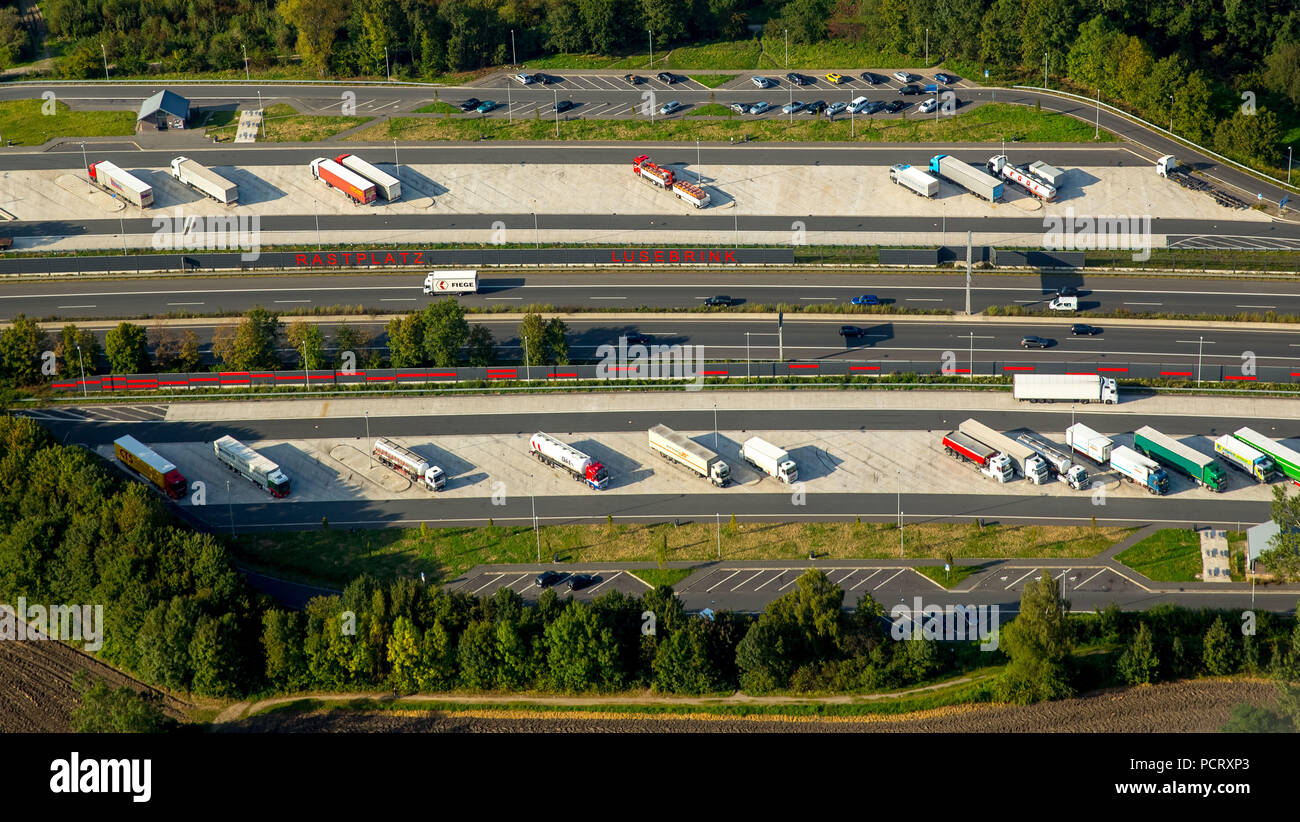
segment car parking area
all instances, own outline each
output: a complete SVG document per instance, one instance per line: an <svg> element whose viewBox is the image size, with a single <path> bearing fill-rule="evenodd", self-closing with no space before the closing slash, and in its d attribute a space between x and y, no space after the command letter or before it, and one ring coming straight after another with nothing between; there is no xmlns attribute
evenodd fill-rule
<svg viewBox="0 0 1300 822"><path fill-rule="evenodd" d="M1018 595L1026 586L1040 579L1046 569L1059 584L1064 580L1064 591L1067 599L1072 592L1112 593L1123 592L1140 592L1142 588L1107 565L1083 565L1067 567L1017 565L999 567L985 575L972 585L970 590L985 593L1013 593Z"/></svg>
<svg viewBox="0 0 1300 822"><path fill-rule="evenodd" d="M510 569L502 571L474 568L447 585L448 589L479 597L491 597L499 588L507 588L519 594L526 601L535 602L545 589L534 584L539 575L549 572L554 575L546 587L554 589L561 598L571 595L576 599L589 600L614 589L628 595L642 596L649 587L633 574L623 570L564 568L539 566L535 568ZM591 576L590 582L577 590L568 590L569 581L579 575Z"/></svg>
<svg viewBox="0 0 1300 822"><path fill-rule="evenodd" d="M723 566L698 572L674 587L678 593L715 596L749 594L767 595L771 600L789 592L800 576L808 570L808 564L784 567L749 567ZM843 588L848 596L845 601L855 601L858 594L865 593L879 594L900 593L917 590L919 575L909 567L845 566L823 567L818 565L831 582Z"/></svg>

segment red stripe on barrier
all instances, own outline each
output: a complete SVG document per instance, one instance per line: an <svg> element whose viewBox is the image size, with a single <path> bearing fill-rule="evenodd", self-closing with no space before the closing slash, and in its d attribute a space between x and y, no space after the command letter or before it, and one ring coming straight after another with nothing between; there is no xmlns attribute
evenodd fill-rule
<svg viewBox="0 0 1300 822"><path fill-rule="evenodd" d="M971 373L971 369L967 368L963 369L959 368L955 368L951 373Z"/></svg>
<svg viewBox="0 0 1300 822"><path fill-rule="evenodd" d="M298 380L303 379L295 376L274 375L274 379L278 381Z"/></svg>
<svg viewBox="0 0 1300 822"><path fill-rule="evenodd" d="M223 377L230 376L248 376L250 372L243 371L238 372L219 372L219 376Z"/></svg>
<svg viewBox="0 0 1300 822"><path fill-rule="evenodd" d="M1229 380L1246 380L1250 381L1257 380L1257 376L1241 376L1225 375L1224 379Z"/></svg>
<svg viewBox="0 0 1300 822"><path fill-rule="evenodd" d="M792 363L787 366L792 369L801 368L807 368L816 369L820 367L819 364L802 364Z"/></svg>
<svg viewBox="0 0 1300 822"><path fill-rule="evenodd" d="M427 375L423 373L414 372L412 373L401 373L397 374L397 378L421 378L427 376Z"/></svg>
<svg viewBox="0 0 1300 822"><path fill-rule="evenodd" d="M368 381L394 381L395 377L391 376L367 376L366 379Z"/></svg>
<svg viewBox="0 0 1300 822"><path fill-rule="evenodd" d="M702 371L701 374L703 376L729 376L729 371Z"/></svg>
<svg viewBox="0 0 1300 822"><path fill-rule="evenodd" d="M271 378L277 375L273 375L272 373L267 372L263 373L250 374L251 377L258 378Z"/></svg>
<svg viewBox="0 0 1300 822"><path fill-rule="evenodd" d="M173 385L188 386L188 381L163 381L159 384L166 385Z"/></svg>
<svg viewBox="0 0 1300 822"><path fill-rule="evenodd" d="M1035 367L1029 366L1004 366L1004 371L1033 371Z"/></svg>
<svg viewBox="0 0 1300 822"><path fill-rule="evenodd" d="M1168 372L1162 371L1158 373L1162 376L1192 376L1192 372Z"/></svg>
<svg viewBox="0 0 1300 822"><path fill-rule="evenodd" d="M876 366L850 366L850 370L880 370L880 367Z"/></svg>
<svg viewBox="0 0 1300 822"><path fill-rule="evenodd" d="M76 383L54 383L51 388L72 388L76 387Z"/></svg>
<svg viewBox="0 0 1300 822"><path fill-rule="evenodd" d="M1107 367L1105 368L1098 368L1097 371L1100 372L1129 372L1129 368Z"/></svg>
<svg viewBox="0 0 1300 822"><path fill-rule="evenodd" d="M575 378L579 375L575 372L573 373L559 373L548 375L548 377L553 378Z"/></svg>
<svg viewBox="0 0 1300 822"><path fill-rule="evenodd" d="M335 376L331 375L310 375L308 379L315 380L333 380Z"/></svg>
<svg viewBox="0 0 1300 822"><path fill-rule="evenodd" d="M456 378L459 376L457 372L431 372L426 376L433 377L445 377Z"/></svg>

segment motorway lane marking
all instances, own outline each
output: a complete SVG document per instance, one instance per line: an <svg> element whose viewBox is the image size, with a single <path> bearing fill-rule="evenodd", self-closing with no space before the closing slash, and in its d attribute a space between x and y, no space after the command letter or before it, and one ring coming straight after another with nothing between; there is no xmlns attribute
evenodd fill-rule
<svg viewBox="0 0 1300 822"><path fill-rule="evenodd" d="M1199 344L1204 343L1214 344L1214 341L1202 340L1176 340L1177 343L1195 344Z"/></svg>
<svg viewBox="0 0 1300 822"><path fill-rule="evenodd" d="M882 582L878 585L874 586L873 590L877 590L885 585L890 581L907 569L905 568L901 568L894 574Z"/></svg>
<svg viewBox="0 0 1300 822"><path fill-rule="evenodd" d="M278 304L283 303L309 303L312 301L309 299L303 299L299 300L275 300L274 302Z"/></svg>
<svg viewBox="0 0 1300 822"><path fill-rule="evenodd" d="M710 588L706 589L706 592L711 592L715 589L723 584L729 580L741 571L737 570Z"/></svg>
<svg viewBox="0 0 1300 822"><path fill-rule="evenodd" d="M521 300L521 297L488 297L484 299L490 301L511 300Z"/></svg>
<svg viewBox="0 0 1300 822"><path fill-rule="evenodd" d="M168 306L191 306L204 305L204 302L177 302L173 303L167 303Z"/></svg>
<svg viewBox="0 0 1300 822"><path fill-rule="evenodd" d="M811 301L830 301L836 299L835 297L801 297L800 300Z"/></svg>
<svg viewBox="0 0 1300 822"><path fill-rule="evenodd" d="M1156 302L1125 302L1124 305L1146 305L1159 306L1163 303Z"/></svg>
<svg viewBox="0 0 1300 822"><path fill-rule="evenodd" d="M863 579L858 582L854 584L850 590L856 590L859 586L864 584L881 572L882 569L875 569L872 573Z"/></svg>
<svg viewBox="0 0 1300 822"><path fill-rule="evenodd" d="M1039 568L1033 568L1027 573L1021 577L1017 579L1005 587L1004 590L1008 590L1014 586L1028 577L1033 575Z"/></svg>
<svg viewBox="0 0 1300 822"><path fill-rule="evenodd" d="M418 298L411 297L413 298L381 298L380 302L414 301L416 301Z"/></svg>
<svg viewBox="0 0 1300 822"><path fill-rule="evenodd" d="M624 300L629 299L625 296L592 296L588 299L597 300Z"/></svg>
<svg viewBox="0 0 1300 822"><path fill-rule="evenodd" d="M1241 308L1264 309L1274 309L1277 307L1274 305L1238 305L1235 307Z"/></svg>
<svg viewBox="0 0 1300 822"><path fill-rule="evenodd" d="M1087 579L1079 583L1075 586L1074 590L1078 590L1078 589L1106 571L1107 569L1103 568L1091 576Z"/></svg>
<svg viewBox="0 0 1300 822"><path fill-rule="evenodd" d="M737 585L730 589L733 592L739 589L764 572L763 569L755 572L752 576L746 579Z"/></svg>
<svg viewBox="0 0 1300 822"><path fill-rule="evenodd" d="M56 307L59 309L70 309L91 308L95 308L95 305L61 305Z"/></svg>

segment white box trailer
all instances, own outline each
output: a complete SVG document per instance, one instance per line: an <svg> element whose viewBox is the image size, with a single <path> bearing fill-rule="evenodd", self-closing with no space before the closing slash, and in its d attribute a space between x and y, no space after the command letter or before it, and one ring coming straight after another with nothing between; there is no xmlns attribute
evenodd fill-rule
<svg viewBox="0 0 1300 822"><path fill-rule="evenodd" d="M154 196L150 186L109 161L98 161L89 165L88 170L90 179L98 186L141 208L149 207L153 202Z"/></svg>
<svg viewBox="0 0 1300 822"><path fill-rule="evenodd" d="M918 195L930 198L937 196L939 189L939 181L930 175L913 166L905 164L901 164L890 167L890 179L897 184L904 186Z"/></svg>
<svg viewBox="0 0 1300 822"><path fill-rule="evenodd" d="M1050 402L1065 401L1085 403L1098 402L1113 404L1118 402L1117 382L1112 378L1103 377L1099 375L1079 374L1052 375L1047 374L1018 374L1014 376L1013 396L1017 401Z"/></svg>
<svg viewBox="0 0 1300 822"><path fill-rule="evenodd" d="M237 185L197 162L182 156L174 159L171 163L171 173L174 178L193 189L223 204L229 205L236 204L238 197Z"/></svg>
<svg viewBox="0 0 1300 822"><path fill-rule="evenodd" d="M1067 445L1075 452L1084 456L1100 465L1104 465L1109 462L1114 441L1081 423L1077 423L1067 428L1065 433Z"/></svg>
<svg viewBox="0 0 1300 822"><path fill-rule="evenodd" d="M1028 479L1035 484L1042 484L1050 480L1051 474L1047 462L1033 449L973 419L967 419L958 426L959 432L1007 456L1017 474Z"/></svg>
<svg viewBox="0 0 1300 822"><path fill-rule="evenodd" d="M669 460L685 467L705 478L718 487L724 487L730 481L730 466L714 452L695 442L686 435L662 425L658 425L648 431L648 438L650 449Z"/></svg>
<svg viewBox="0 0 1300 822"><path fill-rule="evenodd" d="M1066 172L1060 169L1047 164L1041 161L1035 161L1028 166L1028 170L1036 177L1059 189Z"/></svg>
<svg viewBox="0 0 1300 822"><path fill-rule="evenodd" d="M446 474L440 467L431 465L427 460L409 449L386 438L380 438L374 443L373 457L384 466L405 476L413 482L431 491L439 491L444 489L446 484Z"/></svg>
<svg viewBox="0 0 1300 822"><path fill-rule="evenodd" d="M429 272L424 281L423 294L473 294L478 292L477 270L466 270L464 271L439 271Z"/></svg>
<svg viewBox="0 0 1300 822"><path fill-rule="evenodd" d="M291 484L290 480L277 464L255 450L228 435L220 438L214 442L214 453L218 460L276 498L283 498L289 496Z"/></svg>
<svg viewBox="0 0 1300 822"><path fill-rule="evenodd" d="M768 475L788 484L794 483L798 476L797 466L786 450L758 437L752 437L743 443L740 453L741 458Z"/></svg>
<svg viewBox="0 0 1300 822"><path fill-rule="evenodd" d="M936 155L931 159L930 168L931 173L940 175L976 195L991 202L997 202L1003 198L1003 183L987 173L951 155Z"/></svg>
<svg viewBox="0 0 1300 822"><path fill-rule="evenodd" d="M353 154L342 154L334 159L340 164L370 181L376 186L377 191L385 200L392 201L400 199L401 195L401 185L398 179L372 164Z"/></svg>

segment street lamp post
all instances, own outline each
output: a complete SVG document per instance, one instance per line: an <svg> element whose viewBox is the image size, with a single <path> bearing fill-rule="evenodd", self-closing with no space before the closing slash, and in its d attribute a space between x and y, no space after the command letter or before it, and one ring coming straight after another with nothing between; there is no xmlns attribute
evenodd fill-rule
<svg viewBox="0 0 1300 822"><path fill-rule="evenodd" d="M540 533L538 525L535 502L534 475L530 473L530 498L532 509L532 515L533 523L536 539L537 560L540 564Z"/></svg>
<svg viewBox="0 0 1300 822"><path fill-rule="evenodd" d="M1044 88L1046 89L1048 85L1048 54L1045 50L1044 61Z"/></svg>
<svg viewBox="0 0 1300 822"><path fill-rule="evenodd" d="M109 80L109 75L106 56L106 48L105 44L101 42L101 49L103 56L104 66L106 81Z"/></svg>
<svg viewBox="0 0 1300 822"><path fill-rule="evenodd" d="M393 142L394 146L395 172L395 176L400 177L400 162L398 156L398 147L396 138Z"/></svg>
<svg viewBox="0 0 1300 822"><path fill-rule="evenodd" d="M1099 139L1099 128L1100 106L1100 91L1098 87L1096 98L1096 113L1095 126L1094 139Z"/></svg>
<svg viewBox="0 0 1300 822"><path fill-rule="evenodd" d="M1288 174L1287 178L1288 184L1289 186L1291 181L1292 157L1292 151L1293 147L1289 146L1288 149Z"/></svg>
<svg viewBox="0 0 1300 822"><path fill-rule="evenodd" d="M266 135L265 130L265 120L263 103L261 98L260 89L257 90L259 103L258 110L260 115L260 122L262 134L264 140Z"/></svg>
<svg viewBox="0 0 1300 822"><path fill-rule="evenodd" d="M749 383L751 378L751 373L750 368L751 364L750 345L750 338L751 332L745 332L746 340L746 365L747 369L746 374L746 382Z"/></svg>
<svg viewBox="0 0 1300 822"><path fill-rule="evenodd" d="M86 380L84 368L84 361L82 357L82 352L80 344L76 344L78 355L82 381L83 391L83 398L88 398L88 390L86 384Z"/></svg>
<svg viewBox="0 0 1300 822"><path fill-rule="evenodd" d="M318 200L313 199L314 210L317 239L318 251L321 251L321 239L319 221L319 215Z"/></svg>
<svg viewBox="0 0 1300 822"><path fill-rule="evenodd" d="M928 42L929 32L929 28L926 28L925 39L925 60L928 67L929 61L929 47Z"/></svg>
<svg viewBox="0 0 1300 822"><path fill-rule="evenodd" d="M81 148L83 155L83 168L87 176L88 181L90 180L89 171L88 161L86 156L85 145L84 140L81 144Z"/></svg>
<svg viewBox="0 0 1300 822"><path fill-rule="evenodd" d="M556 139L558 140L560 136L558 112L558 90L553 88L553 108L555 121Z"/></svg>
<svg viewBox="0 0 1300 822"><path fill-rule="evenodd" d="M247 54L245 45L241 42L241 50L243 50L243 53L246 71L246 81L251 81L251 76L249 72L249 62Z"/></svg>
<svg viewBox="0 0 1300 822"><path fill-rule="evenodd" d="M1203 346L1204 339L1202 335L1198 339L1198 356L1197 379L1198 387L1201 383L1201 378L1202 370L1201 372Z"/></svg>
<svg viewBox="0 0 1300 822"><path fill-rule="evenodd" d="M700 157L700 141L698 137L696 138L697 148L697 162L696 169L697 183L701 183L702 179L700 171L701 162Z"/></svg>
<svg viewBox="0 0 1300 822"><path fill-rule="evenodd" d="M788 49L788 29L783 29L785 37L785 67L789 70Z"/></svg>
<svg viewBox="0 0 1300 822"><path fill-rule="evenodd" d="M717 412L717 406L716 401L713 405L714 422L715 434L715 452L718 447L718 435Z"/></svg>
<svg viewBox="0 0 1300 822"><path fill-rule="evenodd" d="M508 117L508 122L513 123L512 110L512 87L508 78L507 80L507 97L508 101L507 105Z"/></svg>
<svg viewBox="0 0 1300 822"><path fill-rule="evenodd" d="M649 36L649 46L650 68L652 71L653 67L653 34L652 30L648 29L647 31Z"/></svg>
<svg viewBox="0 0 1300 822"><path fill-rule="evenodd" d="M1173 110L1174 96L1169 94L1169 98L1171 102L1170 121L1169 131L1172 133L1173 131L1173 123L1174 115Z"/></svg>
<svg viewBox="0 0 1300 822"><path fill-rule="evenodd" d="M367 442L367 449L370 461L369 464L369 468L373 469L373 448L370 441L370 436L368 422L368 410L364 410Z"/></svg>
<svg viewBox="0 0 1300 822"><path fill-rule="evenodd" d="M518 65L517 56L517 52L515 46L515 39L514 30L511 30L510 33L511 38L512 58L512 65L516 66Z"/></svg>
<svg viewBox="0 0 1300 822"><path fill-rule="evenodd" d="M391 73L388 52L387 46L384 47L385 61L385 72L386 82L391 82Z"/></svg>
<svg viewBox="0 0 1300 822"><path fill-rule="evenodd" d="M538 214L534 211L532 215L534 217L535 229L535 248L540 249L539 227L538 220Z"/></svg>
<svg viewBox="0 0 1300 822"><path fill-rule="evenodd" d="M528 352L528 341L527 336L521 333L521 337L524 350L524 356L526 372L526 381L530 381L530 358Z"/></svg>

